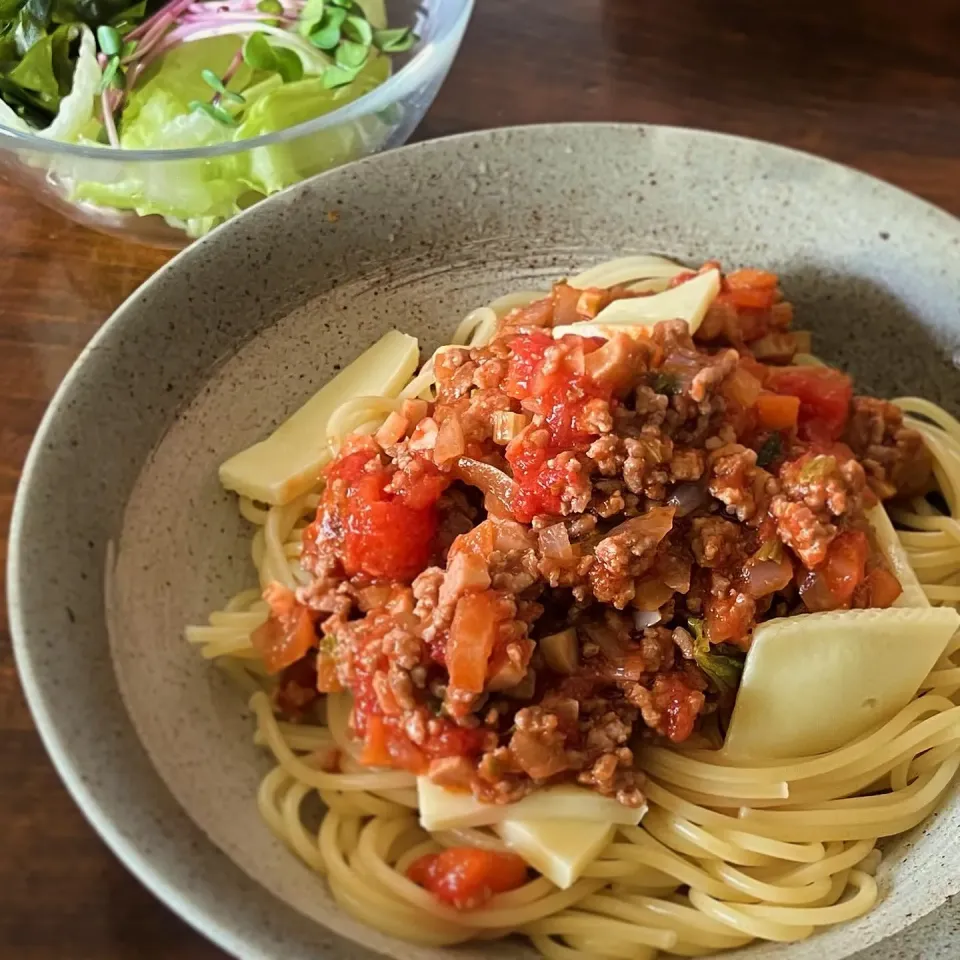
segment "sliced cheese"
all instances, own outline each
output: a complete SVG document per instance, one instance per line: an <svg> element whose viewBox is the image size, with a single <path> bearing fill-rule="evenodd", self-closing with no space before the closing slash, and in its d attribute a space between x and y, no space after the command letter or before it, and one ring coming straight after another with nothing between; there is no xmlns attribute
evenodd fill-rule
<svg viewBox="0 0 960 960"><path fill-rule="evenodd" d="M720 272L712 269L662 293L613 301L591 320L556 327L552 330L556 338L570 333L585 336L611 337L614 332L623 332L637 336L645 335L650 328L659 322L678 319L687 322L691 335L695 333L720 290Z"/></svg>
<svg viewBox="0 0 960 960"><path fill-rule="evenodd" d="M613 825L603 822L598 823L573 820L507 820L497 826L496 831L509 848L520 855L535 869L561 889L568 889L611 842L615 829Z"/></svg>
<svg viewBox="0 0 960 960"><path fill-rule="evenodd" d="M894 574L900 582L903 592L894 604L895 607L929 607L930 603L915 572L910 564L908 556L885 509L880 503L864 512L874 531L878 545L884 554Z"/></svg>
<svg viewBox="0 0 960 960"><path fill-rule="evenodd" d="M331 415L346 400L369 395L395 397L410 379L417 367L419 353L417 339L397 331L390 331L330 381L266 439L233 456L220 467L220 481L225 488L255 500L274 505L284 505L312 488L320 478L322 469L331 457L325 429Z"/></svg>
<svg viewBox="0 0 960 960"><path fill-rule="evenodd" d="M684 272L688 269L668 259L653 255L632 255L604 262L588 269L568 279L568 285L578 289L607 288L632 281L647 280L654 278L664 278L668 280Z"/></svg>
<svg viewBox="0 0 960 960"><path fill-rule="evenodd" d="M822 367L827 365L813 354L798 353L793 356L792 365L797 366L813 366Z"/></svg>
<svg viewBox="0 0 960 960"><path fill-rule="evenodd" d="M725 755L738 760L788 759L819 754L846 744L889 719L912 699L960 624L960 615L952 608L915 607L816 613L769 621L756 628L723 749Z"/></svg>
<svg viewBox="0 0 960 960"><path fill-rule="evenodd" d="M450 791L433 783L428 777L422 776L417 779L419 813L421 826L427 830L442 830L484 826L502 823L507 820L533 821L557 819L593 822L608 825L637 825L645 812L642 808L634 809L585 788L574 786L549 787L532 793L513 804L491 804L478 802L471 793Z"/></svg>

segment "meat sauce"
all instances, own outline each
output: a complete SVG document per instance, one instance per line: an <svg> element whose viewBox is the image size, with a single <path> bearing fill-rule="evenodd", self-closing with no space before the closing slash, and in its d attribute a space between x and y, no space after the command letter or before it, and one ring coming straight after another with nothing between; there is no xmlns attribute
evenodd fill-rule
<svg viewBox="0 0 960 960"><path fill-rule="evenodd" d="M756 623L807 611L890 606L902 590L873 537L864 511L879 500L923 488L930 474L930 459L891 403L854 396L851 379L837 370L791 363L805 337L790 331L792 313L771 273L745 269L728 275L694 342L681 321L662 323L640 339L552 337L550 327L588 317L626 291L578 291L559 283L548 298L508 314L488 347L449 349L438 364L438 399L406 404L386 436L351 438L330 466L316 520L304 531L302 563L312 580L293 597L274 591L273 616L257 642L273 672L309 661L319 692L352 692L352 730L363 743L361 762L428 775L436 782L495 803L511 802L545 783L577 782L633 806L644 800L631 750L642 739L688 740L706 714L729 708ZM411 867L411 876L451 905L469 907L522 882L526 871L491 854L450 850ZM310 702L287 684L280 706Z"/></svg>

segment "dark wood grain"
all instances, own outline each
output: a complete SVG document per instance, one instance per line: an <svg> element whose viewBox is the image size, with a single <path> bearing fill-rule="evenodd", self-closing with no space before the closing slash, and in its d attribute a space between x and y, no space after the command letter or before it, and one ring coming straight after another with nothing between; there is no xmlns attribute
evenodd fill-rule
<svg viewBox="0 0 960 960"><path fill-rule="evenodd" d="M561 120L621 120L699 126L776 141L853 164L960 214L960 5L953 1L839 0L790 4L756 0L478 0L475 18L447 83L416 135L420 139L493 126ZM61 787L43 751L18 688L5 627L0 634L0 823L4 824L0 873L0 957L24 959L215 958L223 956L145 893L96 838ZM167 255L99 236L69 224L16 190L0 185L0 530L6 531L17 479L33 433L53 390L90 336L123 298L165 261Z"/></svg>

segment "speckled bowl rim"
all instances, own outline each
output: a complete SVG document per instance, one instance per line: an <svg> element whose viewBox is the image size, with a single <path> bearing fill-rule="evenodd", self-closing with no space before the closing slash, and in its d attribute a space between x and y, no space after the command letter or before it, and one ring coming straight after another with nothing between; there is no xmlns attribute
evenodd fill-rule
<svg viewBox="0 0 960 960"><path fill-rule="evenodd" d="M87 820L110 850L155 897L207 939L232 956L272 958L263 953L253 954L230 925L195 907L179 888L155 871L150 857L140 853L134 840L123 835L102 809L94 786L86 782L62 741L53 718L57 706L45 696L36 674L21 599L21 578L26 575L21 558L23 529L29 489L42 465L52 426L76 387L83 381L90 356L134 314L134 305L148 298L152 287L168 274L179 271L207 246L229 243L246 225L271 216L272 208L284 199L345 175L354 175L369 165L372 171L385 154L370 156L292 186L229 221L173 257L124 300L89 341L58 386L42 418L26 458L16 492L9 531L7 565L8 613L14 658L26 700L42 742L60 778ZM774 162L779 155L822 169L845 170L893 197L897 196L941 223L945 230L957 232L957 218L915 194L856 168L804 151L753 138L695 128L650 124L596 122L518 125L464 133L408 145L397 150L408 155L444 150L447 144L476 141L479 149L495 135L533 128L587 135L591 129L610 128L683 138L703 138L749 149L762 149Z"/></svg>

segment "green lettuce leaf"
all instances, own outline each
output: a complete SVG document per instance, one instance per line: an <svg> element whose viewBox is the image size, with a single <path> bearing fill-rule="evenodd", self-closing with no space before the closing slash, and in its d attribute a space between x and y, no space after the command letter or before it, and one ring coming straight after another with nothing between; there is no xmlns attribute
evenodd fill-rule
<svg viewBox="0 0 960 960"><path fill-rule="evenodd" d="M207 159L131 164L112 183L84 179L74 185L73 199L149 215L157 213L192 236L201 235L253 202L333 166L346 162L379 145L389 128L381 119L372 116L282 143ZM373 57L350 86L328 91L317 76L284 85L276 74L248 87L250 72L229 86L244 90L243 120L232 128L188 107L191 100L210 98L210 90L199 75L204 66L222 74L238 46L238 37L195 42L173 50L131 98L122 118L120 137L122 146L136 149L197 147L242 140L281 130L340 108L380 84L389 74L389 58ZM225 102L225 109L240 109Z"/></svg>
<svg viewBox="0 0 960 960"><path fill-rule="evenodd" d="M101 73L96 58L96 41L88 27L64 26L35 46L10 75L21 92L29 89L33 70L37 70L36 81L45 84L48 90L52 90L56 82L57 98L56 113L48 124L46 114L43 119L45 127L38 132L40 137L74 143L92 123L99 130L99 122L94 119ZM51 68L55 57L61 56L61 68L72 70L72 82L68 81L69 94L59 96L64 86L54 73L53 78L45 71L46 61L39 62L32 55L34 50L48 50L51 55ZM4 101L0 99L0 124L23 131L34 129ZM62 48L58 48L58 43L72 43L76 33L80 38L75 65L69 65L63 58ZM0 92L4 89L0 79ZM23 109L30 109L27 103Z"/></svg>

